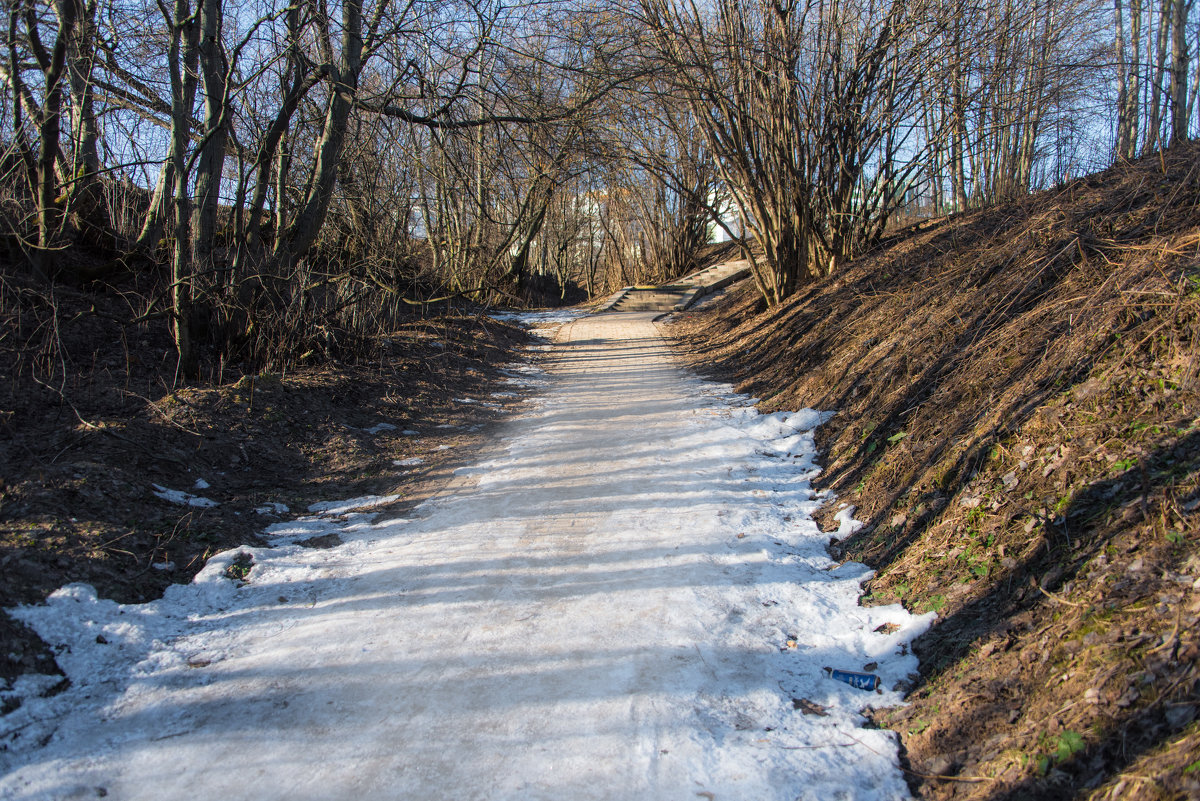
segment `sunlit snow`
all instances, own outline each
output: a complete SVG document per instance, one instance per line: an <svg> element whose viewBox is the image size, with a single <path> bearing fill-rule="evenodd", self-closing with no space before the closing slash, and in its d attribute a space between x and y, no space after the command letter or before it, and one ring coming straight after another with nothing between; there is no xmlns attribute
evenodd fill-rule
<svg viewBox="0 0 1200 801"><path fill-rule="evenodd" d="M832 563L812 513L830 499L812 490L819 469L811 432L823 417L814 411L760 415L729 388L678 372L645 314L568 321L536 401L502 430L502 438L437 497L400 518L372 514L385 497L312 504L315 516L277 523L267 530L273 547L244 547L214 556L192 584L171 586L161 601L119 606L82 585L65 586L41 605L14 612L53 646L72 687L59 695L36 697L52 680L27 677L3 694L24 696L25 704L0 720L0 796L5 798L228 799L554 799L891 799L907 797L891 732L863 728L862 708L901 702L895 686L917 667L909 644L930 622L897 606L859 607L864 565ZM861 672L870 662L883 684L879 695L831 679L824 666ZM319 550L291 543L333 533L343 544ZM228 577L231 565L253 563L247 582ZM840 531L855 525L846 508Z"/></svg>

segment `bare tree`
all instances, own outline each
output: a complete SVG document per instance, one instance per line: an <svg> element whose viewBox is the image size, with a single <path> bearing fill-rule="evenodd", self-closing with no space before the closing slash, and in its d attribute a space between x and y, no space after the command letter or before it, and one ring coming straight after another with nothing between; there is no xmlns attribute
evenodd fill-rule
<svg viewBox="0 0 1200 801"><path fill-rule="evenodd" d="M1115 155L1119 158L1131 158L1138 154L1151 153L1164 146L1189 137L1191 132L1192 111L1196 104L1195 84L1200 78L1200 40L1195 47L1189 47L1189 28L1198 30L1194 0L1160 0L1158 4L1145 5L1143 0L1113 0L1114 37L1111 43L1116 55L1117 82Z"/></svg>
<svg viewBox="0 0 1200 801"><path fill-rule="evenodd" d="M779 303L803 282L829 274L876 237L901 199L921 160L923 145L913 136L917 111L916 70L929 39L924 29L938 9L930 4L835 2L767 2L763 0L720 0L710 16L697 7L660 0L643 0L641 13L655 36L656 48L703 129L718 166L765 257L754 273L769 303Z"/></svg>
<svg viewBox="0 0 1200 801"><path fill-rule="evenodd" d="M34 0L18 0L9 7L7 33L8 62L2 76L13 96L13 142L24 165L37 209L36 220L37 242L31 256L35 269L41 271L53 266L53 250L57 247L62 221L62 209L58 197L58 163L67 58L77 23L83 11L79 0L57 0L51 10L53 18L42 14ZM38 74L36 88L25 79L27 59L31 59ZM26 114L36 135L36 144L32 143L25 121ZM49 48L43 41L43 32L54 35Z"/></svg>
<svg viewBox="0 0 1200 801"><path fill-rule="evenodd" d="M1188 138L1190 112L1188 90L1188 77L1190 56L1188 49L1186 25L1194 0L1171 0L1172 12L1172 36L1170 94L1172 110L1172 129L1171 140L1172 144Z"/></svg>

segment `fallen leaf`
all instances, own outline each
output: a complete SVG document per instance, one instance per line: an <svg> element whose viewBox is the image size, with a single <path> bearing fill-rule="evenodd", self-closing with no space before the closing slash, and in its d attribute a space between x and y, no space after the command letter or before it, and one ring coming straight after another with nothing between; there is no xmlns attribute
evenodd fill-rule
<svg viewBox="0 0 1200 801"><path fill-rule="evenodd" d="M805 698L793 698L792 700L794 709L801 711L805 715L829 716L826 708Z"/></svg>

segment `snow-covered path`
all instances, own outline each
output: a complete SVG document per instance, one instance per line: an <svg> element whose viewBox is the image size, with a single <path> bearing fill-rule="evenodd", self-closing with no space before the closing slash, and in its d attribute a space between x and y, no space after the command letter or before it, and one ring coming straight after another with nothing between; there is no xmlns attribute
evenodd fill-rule
<svg viewBox="0 0 1200 801"><path fill-rule="evenodd" d="M257 550L249 584L239 587L222 575L233 554L215 558L193 585L176 587L155 604L120 607L74 585L23 616L49 640L69 646L60 659L74 681L68 693L33 701L0 721L0 797L147 799L417 799L866 799L907 797L890 733L857 728L861 706L898 700L890 688L877 696L826 677L822 665L859 670L874 661L887 689L916 667L906 644L928 624L896 607L861 608L855 603L866 568L851 563L834 569L810 514L820 503L811 490L815 412L758 416L739 396L676 370L647 313L580 318L562 330L541 401L507 427L496 447L411 519L373 523L363 514L301 522L301 530L336 529L346 544L326 551L290 545ZM802 713L801 699L829 708L827 717Z"/></svg>

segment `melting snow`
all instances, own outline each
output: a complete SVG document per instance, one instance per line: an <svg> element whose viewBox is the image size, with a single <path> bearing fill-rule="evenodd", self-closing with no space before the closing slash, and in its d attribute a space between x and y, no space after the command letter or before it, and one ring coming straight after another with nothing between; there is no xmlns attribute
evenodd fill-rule
<svg viewBox="0 0 1200 801"><path fill-rule="evenodd" d="M52 593L45 605L14 610L53 647L72 687L42 698L55 679L27 677L2 692L26 702L0 722L0 798L108 797L122 799L572 799L895 799L907 797L892 732L862 728L864 706L900 703L895 686L917 667L909 646L933 616L912 616L898 605L863 608L856 602L871 571L859 563L833 564L811 514L829 498L815 491L814 411L759 415L728 387L685 376L670 366L663 347L634 324L584 320L570 334L584 347L565 346L540 407L511 422L505 438L411 520L377 519L366 511L399 496L370 496L309 506L318 515L268 527L271 547L237 549L213 556L191 585L174 585L155 603L121 606L76 583ZM857 671L875 661L880 694L857 689L826 675L824 666ZM331 533L343 544L318 550L291 543ZM606 356L595 351L600 336L622 339ZM841 510L838 534L854 525L851 508Z"/></svg>
<svg viewBox="0 0 1200 801"><path fill-rule="evenodd" d="M397 494L382 496L369 495L342 500L315 502L307 507L309 512L330 516L342 515L352 511L367 509L389 504L403 496Z"/></svg>
<svg viewBox="0 0 1200 801"><path fill-rule="evenodd" d="M209 508L219 506L218 502L183 491L169 489L157 484L152 484L155 496L172 503L201 508Z"/></svg>

